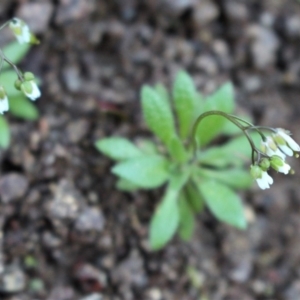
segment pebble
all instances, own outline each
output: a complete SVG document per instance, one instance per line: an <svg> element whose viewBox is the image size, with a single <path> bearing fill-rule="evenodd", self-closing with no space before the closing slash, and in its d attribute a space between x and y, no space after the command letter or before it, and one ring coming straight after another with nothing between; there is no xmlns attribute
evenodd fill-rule
<svg viewBox="0 0 300 300"><path fill-rule="evenodd" d="M95 293L91 294L80 299L81 300L102 300L103 298L102 294L98 293Z"/></svg>
<svg viewBox="0 0 300 300"><path fill-rule="evenodd" d="M94 1L88 0L84 1L72 0L59 0L58 8L57 11L55 19L56 24L61 25L71 21L77 21L82 19L88 16L90 12L92 12L95 8L96 2Z"/></svg>
<svg viewBox="0 0 300 300"><path fill-rule="evenodd" d="M23 291L25 288L26 280L24 272L18 267L16 266L8 266L1 275L0 280L0 291L6 293L14 293Z"/></svg>
<svg viewBox="0 0 300 300"><path fill-rule="evenodd" d="M260 69L264 69L268 66L274 64L276 59L276 52L280 44L277 36L272 29L257 25L254 25L249 27L248 34L253 40L251 44L251 49L252 59L254 64L256 68Z"/></svg>
<svg viewBox="0 0 300 300"><path fill-rule="evenodd" d="M23 197L27 191L29 183L26 177L20 174L16 173L9 173L9 174L2 176L0 180L0 191L1 201L4 203L8 203L15 200L19 199Z"/></svg>
<svg viewBox="0 0 300 300"><path fill-rule="evenodd" d="M76 266L74 271L73 274L74 279L78 281L82 289L87 292L97 292L102 291L107 284L107 275L101 270L97 268L93 265L87 263L83 263Z"/></svg>
<svg viewBox="0 0 300 300"><path fill-rule="evenodd" d="M206 25L214 21L218 18L220 13L219 9L213 1L201 0L203 1L198 1L197 4L193 10L193 19L195 23L197 26L201 26Z"/></svg>
<svg viewBox="0 0 300 300"><path fill-rule="evenodd" d="M147 284L147 279L143 265L143 260L141 256L137 250L132 250L129 257L122 262L113 269L111 274L112 280L115 284L122 283L120 282L125 283L133 285L139 287L143 287Z"/></svg>
<svg viewBox="0 0 300 300"><path fill-rule="evenodd" d="M98 208L94 207L87 207L80 213L77 219L75 224L75 228L80 231L96 231L100 232L102 231L104 227L105 221L104 217L102 213Z"/></svg>
<svg viewBox="0 0 300 300"><path fill-rule="evenodd" d="M85 136L88 132L89 128L89 122L85 119L78 119L80 120L76 120L69 123L67 127L67 136L69 141L73 143L77 143L81 141Z"/></svg>
<svg viewBox="0 0 300 300"><path fill-rule="evenodd" d="M45 1L39 1L34 3L24 2L19 8L16 15L23 20L29 25L31 31L35 33L43 33L47 31L48 29L50 20L54 10L54 7L51 1L47 1L43 0Z"/></svg>
<svg viewBox="0 0 300 300"><path fill-rule="evenodd" d="M79 192L70 181L63 179L59 183L55 190L54 199L48 204L48 209L52 217L62 219L76 219L79 213L79 211L84 201L82 196Z"/></svg>
<svg viewBox="0 0 300 300"><path fill-rule="evenodd" d="M75 295L75 291L71 287L58 285L52 290L50 294L46 299L47 300L72 300L76 299Z"/></svg>

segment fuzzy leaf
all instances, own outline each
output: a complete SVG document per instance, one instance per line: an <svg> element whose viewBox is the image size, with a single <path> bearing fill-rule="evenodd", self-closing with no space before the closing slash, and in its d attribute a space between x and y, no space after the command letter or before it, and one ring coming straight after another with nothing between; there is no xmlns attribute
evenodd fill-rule
<svg viewBox="0 0 300 300"><path fill-rule="evenodd" d="M180 225L179 228L179 234L182 240L187 241L191 239L194 229L195 224L195 220L193 212L190 206L189 205L188 201L185 197L181 196L179 202Z"/></svg>
<svg viewBox="0 0 300 300"><path fill-rule="evenodd" d="M186 138L190 131L195 115L197 104L197 96L195 86L193 81L191 77L184 71L180 71L176 76L174 85L173 90L174 104L176 113L178 118L179 126L179 134L181 138Z"/></svg>
<svg viewBox="0 0 300 300"><path fill-rule="evenodd" d="M199 188L204 198L206 204L213 215L219 220L241 229L246 229L247 225L244 210L240 199L237 194L233 192L230 188L223 184L212 180L204 180L199 182Z"/></svg>
<svg viewBox="0 0 300 300"><path fill-rule="evenodd" d="M17 117L27 120L31 120L33 121L38 119L39 117L39 113L35 105L33 105L31 101L26 98L21 93L21 95L9 98L9 109L12 114Z"/></svg>
<svg viewBox="0 0 300 300"><path fill-rule="evenodd" d="M182 142L177 136L173 136L173 137L171 140L169 148L169 151L171 155L174 160L175 161L180 163L185 162L188 158L188 154L185 149Z"/></svg>
<svg viewBox="0 0 300 300"><path fill-rule="evenodd" d="M0 147L5 149L9 147L10 143L10 131L9 126L5 118L1 115L0 116Z"/></svg>
<svg viewBox="0 0 300 300"><path fill-rule="evenodd" d="M165 145L168 146L172 138L175 133L174 121L172 111L170 106L168 102L164 99L153 89L148 86L144 86L141 91L142 103L142 107L143 113L146 123L155 135L160 138Z"/></svg>
<svg viewBox="0 0 300 300"><path fill-rule="evenodd" d="M166 102L169 103L168 105L170 105L170 103L169 95L168 91L164 85L162 84L157 84L155 87L155 91L158 93L161 98L162 99Z"/></svg>
<svg viewBox="0 0 300 300"><path fill-rule="evenodd" d="M128 192L130 192L135 191L139 189L139 187L133 183L125 179L122 179L122 178L118 180L116 184L116 188L121 191Z"/></svg>
<svg viewBox="0 0 300 300"><path fill-rule="evenodd" d="M198 186L196 186L194 182L190 182L186 185L185 192L185 196L192 210L196 213L198 213L202 211L204 207L204 203L203 198L199 191Z"/></svg>
<svg viewBox="0 0 300 300"><path fill-rule="evenodd" d="M142 188L155 188L160 186L168 179L169 175L169 163L164 157L157 155L153 155L151 156L145 156L135 157L124 161L119 163L112 168L112 173L124 179L125 179Z"/></svg>
<svg viewBox="0 0 300 300"><path fill-rule="evenodd" d="M152 249L156 250L160 249L165 246L165 244L169 242L175 233L178 227L179 223L179 216L178 199L180 191L187 181L189 177L190 172L191 171L187 169L186 171L182 172L176 174L171 177L164 197L162 201L158 206L151 220L150 229L150 244Z"/></svg>
<svg viewBox="0 0 300 300"><path fill-rule="evenodd" d="M2 73L1 74L1 84L4 88L8 96L8 98L13 97L24 95L21 92L14 87L14 84L17 78L18 78L16 74L13 70L8 70Z"/></svg>
<svg viewBox="0 0 300 300"><path fill-rule="evenodd" d="M97 149L98 150L104 154L112 159L117 160L123 160L132 158L137 157L142 155L142 152L132 143L128 140L124 138L120 137L110 137L108 138L101 139L97 141L96 141L95 145Z"/></svg>
<svg viewBox="0 0 300 300"><path fill-rule="evenodd" d="M234 164L235 161L241 162L242 164L242 160L238 160L228 151L224 151L223 147L211 147L206 150L199 152L198 158L199 162L203 165L212 167L223 168L228 166Z"/></svg>
<svg viewBox="0 0 300 300"><path fill-rule="evenodd" d="M214 179L223 183L231 187L231 188L240 189L246 189L250 188L253 182L253 180L251 176L249 171L247 171L240 169L235 168L220 170L207 169L202 168L198 173L207 178Z"/></svg>
<svg viewBox="0 0 300 300"><path fill-rule="evenodd" d="M158 250L165 246L173 237L178 227L179 223L179 212L177 200L178 194L173 192L168 189L166 194L157 208L151 220L150 227L150 245L153 250Z"/></svg>
<svg viewBox="0 0 300 300"><path fill-rule="evenodd" d="M16 41L9 44L2 49L5 56L7 56L12 63L17 64L20 62L29 51L31 46L28 44L27 43L21 44L18 42ZM3 68L8 68L9 66L9 64L5 63L4 64Z"/></svg>
<svg viewBox="0 0 300 300"><path fill-rule="evenodd" d="M233 87L231 83L224 83L220 88L207 98L204 107L204 112L213 110L217 110L222 111L228 113L232 113L235 105L234 100L234 94ZM221 132L225 122L230 122L221 116L209 116L204 119L201 122L198 126L196 133L197 137L198 145L202 147L208 143L214 138Z"/></svg>

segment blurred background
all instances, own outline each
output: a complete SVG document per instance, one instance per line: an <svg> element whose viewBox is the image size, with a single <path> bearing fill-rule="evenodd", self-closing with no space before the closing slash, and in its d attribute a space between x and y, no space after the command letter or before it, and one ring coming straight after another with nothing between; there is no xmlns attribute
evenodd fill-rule
<svg viewBox="0 0 300 300"><path fill-rule="evenodd" d="M252 300L256 299L279 300L300 300L300 211L299 160L293 159L289 161L297 173L293 176L274 175L275 183L270 190L262 191L255 187L242 195L250 223L247 232L241 232L218 222L207 212L199 216L192 241L184 243L176 239L162 251L154 253L149 250L147 236L149 220L161 194L161 190L128 194L114 190L115 178L109 172L112 162L96 151L93 144L96 139L111 135L122 135L133 139L149 133L142 120L139 99L140 85L161 82L169 86L178 70L185 69L191 74L199 90L207 94L229 79L236 87L237 113L249 113L257 124L290 129L296 141L300 142L300 0L70 0L2 0L0 4L0 18L1 24L14 16L24 19L41 41L40 45L34 46L19 66L23 70L33 71L42 81L42 96L36 103L40 113L39 121L25 122L8 115L12 134L12 142L8 150L0 152L0 229L0 299L9 300L205 300ZM6 28L0 34L0 45L4 46L14 39Z"/></svg>

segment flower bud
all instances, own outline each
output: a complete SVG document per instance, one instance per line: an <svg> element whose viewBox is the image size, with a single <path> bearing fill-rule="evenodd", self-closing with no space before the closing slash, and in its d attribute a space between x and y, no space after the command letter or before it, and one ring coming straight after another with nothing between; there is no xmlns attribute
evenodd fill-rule
<svg viewBox="0 0 300 300"><path fill-rule="evenodd" d="M270 166L270 162L268 158L264 158L259 162L259 166L263 171L267 171L268 170Z"/></svg>
<svg viewBox="0 0 300 300"><path fill-rule="evenodd" d="M262 169L257 165L251 165L250 169L250 173L253 178L256 179L261 178L262 176Z"/></svg>
<svg viewBox="0 0 300 300"><path fill-rule="evenodd" d="M21 90L21 86L22 82L21 80L17 79L14 84L14 85L17 90Z"/></svg>
<svg viewBox="0 0 300 300"><path fill-rule="evenodd" d="M25 71L24 76L25 81L29 81L34 80L35 77L33 73L31 72L26 72Z"/></svg>

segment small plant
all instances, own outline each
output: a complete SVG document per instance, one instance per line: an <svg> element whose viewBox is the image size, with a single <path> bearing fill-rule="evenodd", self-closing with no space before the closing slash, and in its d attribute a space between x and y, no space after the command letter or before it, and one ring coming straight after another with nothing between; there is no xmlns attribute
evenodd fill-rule
<svg viewBox="0 0 300 300"><path fill-rule="evenodd" d="M17 42L13 42L1 49L0 50L0 114L10 110L11 114L17 117L27 120L36 120L39 116L38 111L36 108L27 98L33 101L37 99L41 94L36 82L37 81L31 72L22 73L16 66L28 52L30 48L30 44L35 44L39 43L35 36L30 31L28 26L21 20L17 18L14 18L7 22L0 27L0 30L7 26L11 29L17 40ZM0 115L0 147L3 148L7 148L10 143L10 132L8 124L5 117ZM8 68L12 66L12 70Z"/></svg>
<svg viewBox="0 0 300 300"><path fill-rule="evenodd" d="M270 167L286 174L290 171L290 166L285 163L285 155L292 155L300 150L299 145L294 142L285 130L266 127L255 126L250 122L249 117L241 118L232 115L235 107L233 85L227 82L212 94L205 98L196 90L193 82L189 75L184 72L179 72L175 80L171 98L165 86L159 84L154 87L144 86L141 93L143 114L147 125L162 144L149 140L145 140L137 145L122 137L112 137L99 140L95 144L98 150L118 162L112 169L112 173L119 177L116 188L126 191L132 191L138 189L154 189L166 183L166 190L152 218L150 228L150 244L153 250L159 249L166 245L177 231L182 240L189 240L192 236L195 220L195 215L203 210L205 205L217 219L240 229L245 229L247 225L244 209L240 198L235 190L249 189L254 178L262 189L268 188L274 181L267 173ZM226 142L212 146L207 146L219 136L224 136ZM250 172L244 169L244 164L248 161L249 157L253 158ZM262 144L261 150L256 146L260 140ZM266 136L264 132L272 132Z"/></svg>

